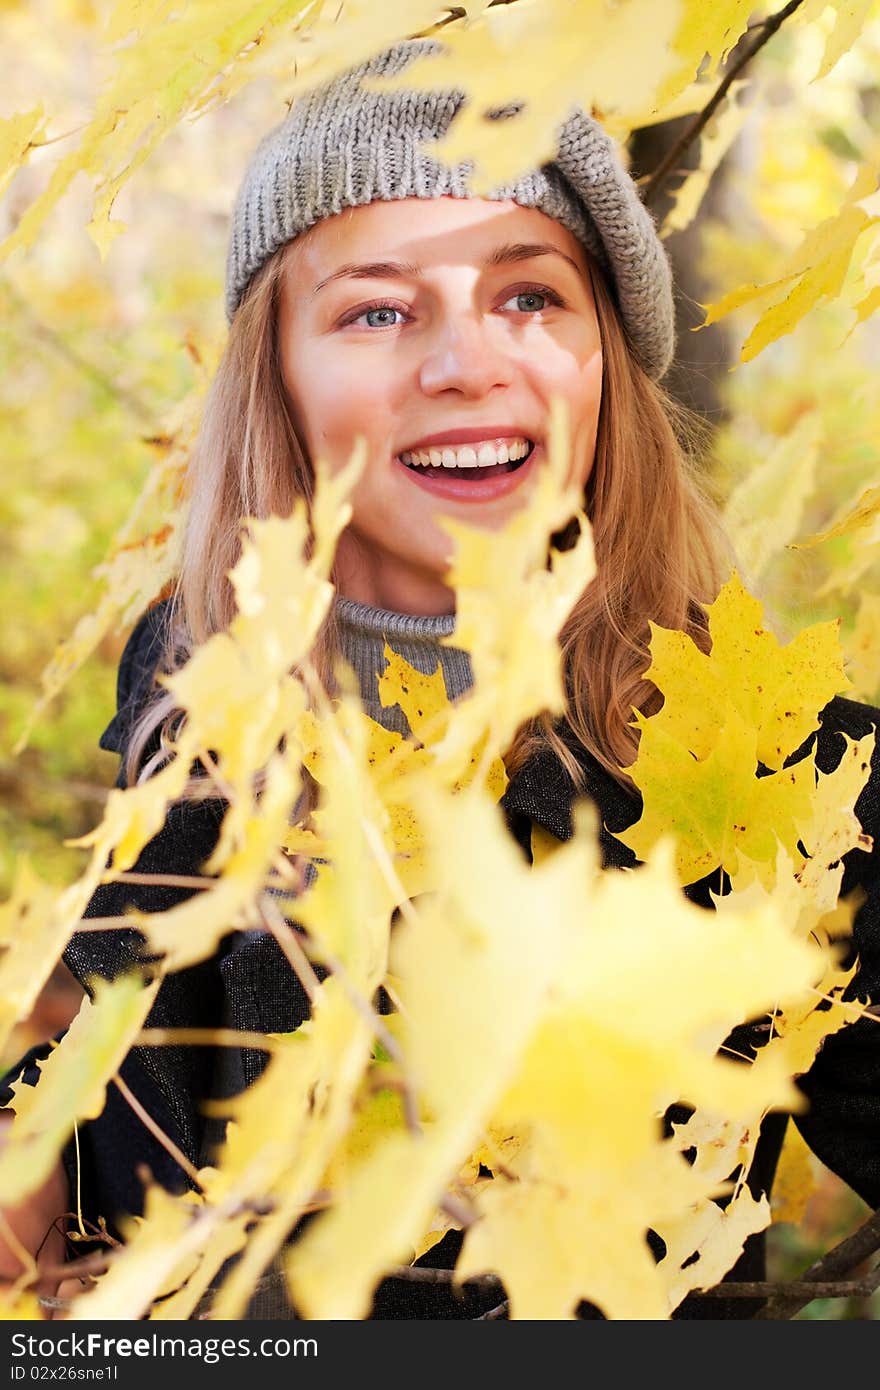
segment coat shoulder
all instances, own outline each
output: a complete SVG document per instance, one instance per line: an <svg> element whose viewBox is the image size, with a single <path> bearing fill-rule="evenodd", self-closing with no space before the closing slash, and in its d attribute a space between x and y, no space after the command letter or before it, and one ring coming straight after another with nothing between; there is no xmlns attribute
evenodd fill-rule
<svg viewBox="0 0 880 1390"><path fill-rule="evenodd" d="M134 722L149 700L154 689L156 676L169 636L172 606L170 600L164 600L150 608L142 615L129 636L120 659L117 675L117 711L99 738L99 745L103 750L124 754Z"/></svg>
<svg viewBox="0 0 880 1390"><path fill-rule="evenodd" d="M845 734L851 739L860 739L880 727L880 708L866 703L839 696L832 699L819 714L820 724L818 732L817 760L822 762L831 757L837 762L843 749L837 734ZM875 755L873 763L875 770L880 764L880 759Z"/></svg>

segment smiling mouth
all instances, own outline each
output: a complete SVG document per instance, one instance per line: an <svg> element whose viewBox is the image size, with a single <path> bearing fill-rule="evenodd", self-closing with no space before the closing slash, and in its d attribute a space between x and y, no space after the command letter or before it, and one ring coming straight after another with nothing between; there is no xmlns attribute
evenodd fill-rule
<svg viewBox="0 0 880 1390"><path fill-rule="evenodd" d="M535 442L529 441L527 453L521 458L514 461L480 466L458 466L446 467L439 465L406 462L398 456L398 461L402 462L404 467L415 473L437 478L449 478L467 480L481 480L519 471L528 461L535 448Z"/></svg>

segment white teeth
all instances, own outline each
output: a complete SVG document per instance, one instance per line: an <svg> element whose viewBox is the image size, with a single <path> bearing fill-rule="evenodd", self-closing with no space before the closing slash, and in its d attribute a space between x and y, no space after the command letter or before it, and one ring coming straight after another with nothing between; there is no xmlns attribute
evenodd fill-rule
<svg viewBox="0 0 880 1390"><path fill-rule="evenodd" d="M528 454L531 444L526 438L496 444L487 442L474 446L445 447L403 452L399 457L404 464L412 463L424 467L463 468L490 467L520 460Z"/></svg>

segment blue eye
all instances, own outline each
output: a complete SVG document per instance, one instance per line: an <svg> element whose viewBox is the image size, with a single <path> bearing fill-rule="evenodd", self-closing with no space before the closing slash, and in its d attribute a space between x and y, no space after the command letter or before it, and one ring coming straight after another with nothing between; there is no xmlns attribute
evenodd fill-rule
<svg viewBox="0 0 880 1390"><path fill-rule="evenodd" d="M561 306L562 300L552 291L545 287L532 286L520 289L509 298L505 303L510 303L512 299L517 301L517 311L531 314L544 311L548 304ZM523 305L518 301L533 301L529 304ZM544 301L544 303L534 304L535 300Z"/></svg>
<svg viewBox="0 0 880 1390"><path fill-rule="evenodd" d="M366 326L370 328L386 328L398 326L388 316L395 314L402 315L404 311L397 306L389 303L375 303L360 310L353 316L345 321L344 326L359 323L364 317L368 320ZM369 315L385 315L386 317L378 322L369 322Z"/></svg>

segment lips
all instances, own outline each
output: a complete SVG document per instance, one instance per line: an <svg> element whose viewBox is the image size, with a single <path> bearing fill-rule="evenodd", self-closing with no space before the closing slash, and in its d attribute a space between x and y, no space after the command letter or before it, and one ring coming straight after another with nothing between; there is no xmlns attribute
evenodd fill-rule
<svg viewBox="0 0 880 1390"><path fill-rule="evenodd" d="M397 454L419 450L446 446L453 447L466 444L493 443L522 438L535 441L538 437L536 432L524 427L513 427L508 424L495 425L488 424L457 429L425 436L406 443Z"/></svg>

